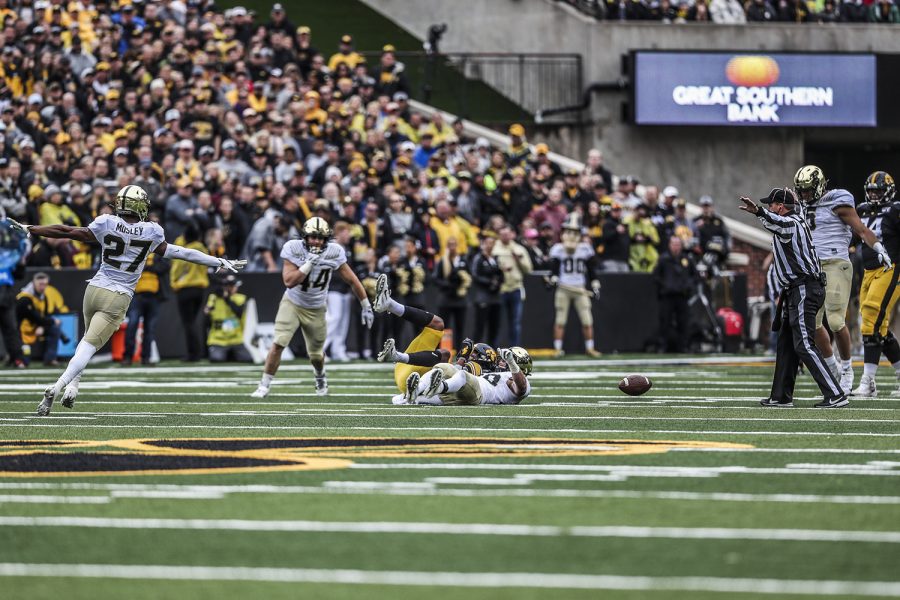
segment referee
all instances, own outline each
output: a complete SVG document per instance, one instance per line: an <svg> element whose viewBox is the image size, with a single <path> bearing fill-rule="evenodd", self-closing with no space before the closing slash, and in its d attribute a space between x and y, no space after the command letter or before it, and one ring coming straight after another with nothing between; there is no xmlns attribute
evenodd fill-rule
<svg viewBox="0 0 900 600"><path fill-rule="evenodd" d="M795 382L800 361L806 366L825 398L814 406L818 408L836 408L849 405L849 401L814 343L816 312L823 305L825 277L814 249L810 231L803 217L794 210L798 202L795 193L788 188L775 188L760 203L768 205L767 210L746 197L741 197L741 209L757 216L764 227L773 234L773 247L775 276L782 289L773 323L773 329L778 331L776 347L776 363L770 396L760 402L763 406L792 407Z"/></svg>

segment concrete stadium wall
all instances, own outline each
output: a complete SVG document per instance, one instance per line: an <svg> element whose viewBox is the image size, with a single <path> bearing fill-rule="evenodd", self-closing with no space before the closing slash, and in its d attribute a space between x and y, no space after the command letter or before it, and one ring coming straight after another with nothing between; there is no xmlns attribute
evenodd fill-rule
<svg viewBox="0 0 900 600"><path fill-rule="evenodd" d="M584 82L613 81L621 76L621 55L633 49L668 49L794 51L900 52L900 37L896 27L874 25L800 26L789 24L758 24L739 26L695 24L615 23L597 22L551 0L418 0L362 0L419 38L424 38L431 23L446 23L449 27L440 44L443 52L573 52L583 55ZM607 165L617 174L633 174L647 182L676 185L689 201L707 193L720 200L719 209L726 215L752 222L732 201L739 193L762 194L773 186L787 182L803 159L805 139L812 133L820 140L859 143L876 138L897 140L900 132L895 131L713 128L636 127L622 122L622 103L627 99L625 93L596 94L590 112L590 124L583 127L539 127L531 133L532 140L547 141L556 152L583 159L588 148L599 147L604 151Z"/></svg>

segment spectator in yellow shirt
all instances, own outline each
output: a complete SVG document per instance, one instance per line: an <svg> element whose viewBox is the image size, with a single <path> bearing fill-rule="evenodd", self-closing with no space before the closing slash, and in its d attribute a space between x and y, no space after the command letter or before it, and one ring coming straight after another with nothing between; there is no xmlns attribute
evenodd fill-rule
<svg viewBox="0 0 900 600"><path fill-rule="evenodd" d="M209 352L209 361L214 362L252 362L252 358L243 343L244 338L245 312L248 300L247 296L237 292L241 282L233 275L228 274L221 282L221 287L213 290L208 299L204 311L208 321L208 332L207 341Z"/></svg>
<svg viewBox="0 0 900 600"><path fill-rule="evenodd" d="M187 362L199 361L203 353L203 346L200 337L198 319L203 303L205 291L209 286L207 267L205 266L180 260L173 260L170 275L171 287L175 293L187 347ZM174 241L177 245L207 253L205 245L199 241L199 233L193 224L188 226L183 235Z"/></svg>
<svg viewBox="0 0 900 600"><path fill-rule="evenodd" d="M339 46L339 51L331 56L328 63L328 67L331 71L335 71L340 63L346 63L351 69L355 69L358 64L365 61L364 57L358 53L353 48L353 41L352 36L345 34L341 38Z"/></svg>

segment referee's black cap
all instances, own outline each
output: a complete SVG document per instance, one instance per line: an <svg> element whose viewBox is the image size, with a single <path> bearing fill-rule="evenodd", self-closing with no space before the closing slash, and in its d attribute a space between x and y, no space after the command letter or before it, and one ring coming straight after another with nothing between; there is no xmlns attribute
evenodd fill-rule
<svg viewBox="0 0 900 600"><path fill-rule="evenodd" d="M768 195L768 196L759 200L760 203L768 205L772 203L781 203L792 206L797 204L798 202L796 195L790 188L773 188Z"/></svg>

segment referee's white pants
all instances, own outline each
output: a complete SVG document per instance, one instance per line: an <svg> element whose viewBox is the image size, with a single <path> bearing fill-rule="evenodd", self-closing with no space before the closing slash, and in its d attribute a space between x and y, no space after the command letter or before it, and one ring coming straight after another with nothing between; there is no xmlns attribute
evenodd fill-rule
<svg viewBox="0 0 900 600"><path fill-rule="evenodd" d="M351 307L351 294L329 291L327 295L326 328L326 336L325 349L329 351L332 359L340 361L348 359L346 351L346 341L349 330Z"/></svg>

